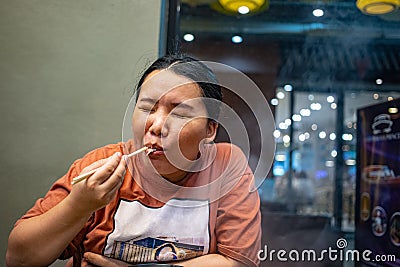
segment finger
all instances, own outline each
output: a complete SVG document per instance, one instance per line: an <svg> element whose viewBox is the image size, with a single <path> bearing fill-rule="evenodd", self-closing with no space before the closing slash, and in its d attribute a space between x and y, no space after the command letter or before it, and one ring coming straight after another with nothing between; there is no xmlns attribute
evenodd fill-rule
<svg viewBox="0 0 400 267"><path fill-rule="evenodd" d="M100 265L101 259L102 256L94 253L88 252L87 251L84 255L83 263L84 261L85 263L86 264L82 266L94 266L94 265L98 266L102 266L104 265Z"/></svg>
<svg viewBox="0 0 400 267"><path fill-rule="evenodd" d="M106 196L111 202L111 198L112 200L114 196L115 198L116 193L120 188L121 187L123 182L121 181L123 180L121 180L117 181L115 184L111 185L108 185L106 190L107 190L108 194L107 192Z"/></svg>
<svg viewBox="0 0 400 267"><path fill-rule="evenodd" d="M98 189L104 192L105 192L104 199L108 202L109 202L116 197L117 192L122 185L126 171L126 167L125 158L124 156L122 160L121 160L119 165L111 177L102 184L98 185Z"/></svg>
<svg viewBox="0 0 400 267"><path fill-rule="evenodd" d="M118 187L118 188L122 185L123 181L126 171L126 161L125 157L122 157L117 167L109 178L110 179L105 180L101 186L104 190L109 191L110 191L116 187Z"/></svg>
<svg viewBox="0 0 400 267"><path fill-rule="evenodd" d="M81 267L94 267L94 265L90 264L89 260L88 262L85 258L83 258L81 263Z"/></svg>
<svg viewBox="0 0 400 267"><path fill-rule="evenodd" d="M121 261L116 260L114 259L108 258L104 256L97 254L89 252L87 252L84 254L84 258L89 262L94 265L99 266L113 267L122 266L127 266L127 264Z"/></svg>
<svg viewBox="0 0 400 267"><path fill-rule="evenodd" d="M101 184L105 181L109 179L110 177L114 172L119 164L122 156L120 152L116 152L112 157L108 158L107 162L96 171L88 180L89 182L89 179L97 184Z"/></svg>

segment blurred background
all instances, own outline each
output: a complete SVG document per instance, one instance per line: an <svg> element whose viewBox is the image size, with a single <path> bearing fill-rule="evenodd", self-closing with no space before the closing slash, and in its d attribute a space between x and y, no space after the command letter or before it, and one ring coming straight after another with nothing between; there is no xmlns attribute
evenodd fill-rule
<svg viewBox="0 0 400 267"><path fill-rule="evenodd" d="M182 51L206 60L222 62L238 69L253 79L268 100L275 117L275 130L276 152L271 172L259 189L262 202L264 229L263 242L275 248L292 246L322 248L332 246L339 237L345 237L351 249L354 243L356 195L357 139L357 109L371 105L392 100L400 97L400 1L312 0L236 0L183 0L176 2L178 7L169 41L169 49ZM255 127L252 113L242 107L236 100L230 101L229 93L226 101L236 108L249 128ZM355 262L331 263L317 263L316 266L353 266ZM252 148L257 159L257 140L251 140Z"/></svg>

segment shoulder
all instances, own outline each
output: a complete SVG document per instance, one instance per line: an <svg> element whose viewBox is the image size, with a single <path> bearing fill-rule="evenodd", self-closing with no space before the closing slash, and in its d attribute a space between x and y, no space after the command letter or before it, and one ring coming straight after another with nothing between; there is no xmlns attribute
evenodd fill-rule
<svg viewBox="0 0 400 267"><path fill-rule="evenodd" d="M247 159L241 148L234 144L228 143L215 143L217 150L217 159L228 160L226 159L237 161L246 162L247 164Z"/></svg>
<svg viewBox="0 0 400 267"><path fill-rule="evenodd" d="M229 143L215 143L216 150L217 152L214 160L213 161L213 168L219 170L223 176L229 179L233 177L240 177L245 174L252 173L248 165L248 160L241 148L236 145Z"/></svg>
<svg viewBox="0 0 400 267"><path fill-rule="evenodd" d="M237 145L230 143L222 142L224 143L214 143L218 149L218 153L233 153L234 155L239 154L243 154L242 150Z"/></svg>

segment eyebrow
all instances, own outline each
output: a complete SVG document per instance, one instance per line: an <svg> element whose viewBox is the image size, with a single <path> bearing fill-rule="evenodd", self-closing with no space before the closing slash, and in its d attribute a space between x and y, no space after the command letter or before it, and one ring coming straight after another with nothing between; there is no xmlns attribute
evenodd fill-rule
<svg viewBox="0 0 400 267"><path fill-rule="evenodd" d="M155 102L157 101L151 98L146 97L141 99L137 102L147 102L153 104L157 103Z"/></svg>
<svg viewBox="0 0 400 267"><path fill-rule="evenodd" d="M190 105L183 102L172 102L171 105L175 108L179 106L179 108L186 109L192 111L194 110L194 107ZM139 102L145 102L154 105L156 105L158 101L157 101L154 99L149 97L145 97L141 99L140 98Z"/></svg>
<svg viewBox="0 0 400 267"><path fill-rule="evenodd" d="M179 106L179 108L187 109L191 111L194 110L194 107L188 104L180 102L176 103L175 104L173 101L172 106L175 108Z"/></svg>

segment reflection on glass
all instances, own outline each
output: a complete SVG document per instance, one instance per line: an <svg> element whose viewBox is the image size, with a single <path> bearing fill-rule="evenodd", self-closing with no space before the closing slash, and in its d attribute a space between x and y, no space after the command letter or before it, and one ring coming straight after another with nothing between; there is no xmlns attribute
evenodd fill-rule
<svg viewBox="0 0 400 267"><path fill-rule="evenodd" d="M303 214L332 214L332 204L334 169L334 158L331 153L335 148L335 143L330 140L328 136L332 138L335 134L336 116L336 112L330 112L330 106L329 101L333 102L334 96L321 93L316 93L311 96L307 93L296 92L294 99L294 114L290 116L288 110L281 110L289 107L286 105L278 105L276 111L276 120L282 122L278 125L280 128L280 135L277 139L277 154L281 156L275 158L275 163L273 168L275 177L274 190L274 194L275 198L270 200L286 205L292 199L295 212ZM292 155L293 159L292 168L288 165L289 152L287 144L290 142L290 127L293 127L293 141L292 145L293 153ZM291 178L292 182L291 186L292 194L288 195L289 172L291 172Z"/></svg>
<svg viewBox="0 0 400 267"><path fill-rule="evenodd" d="M325 214L341 221L340 230L354 231L354 195L355 191L357 126L356 113L358 108L400 97L399 77L400 65L400 54L398 32L400 26L399 13L388 16L366 16L350 1L267 1L269 6L259 12L246 14L246 9L236 10L234 15L222 12L209 1L182 0L180 23L181 51L203 59L225 63L246 73L259 85L274 110L276 130L273 134L277 144L277 151L271 175L260 189L260 195L264 206L275 210L288 212L291 200L295 202L293 211L302 214ZM190 42L186 40L188 32L196 37ZM232 36L238 36L239 43L233 43ZM288 196L290 186L295 193ZM295 101L291 110L291 99Z"/></svg>
<svg viewBox="0 0 400 267"><path fill-rule="evenodd" d="M344 124L346 124L344 128L345 132L342 137L344 144L342 148L345 165L343 171L343 195L343 219L342 226L344 230L350 231L354 230L355 195L356 181L356 124L357 126L356 117L357 109L382 102L387 101L388 97L400 98L400 92L378 92L358 91L356 92L346 92L344 96Z"/></svg>

